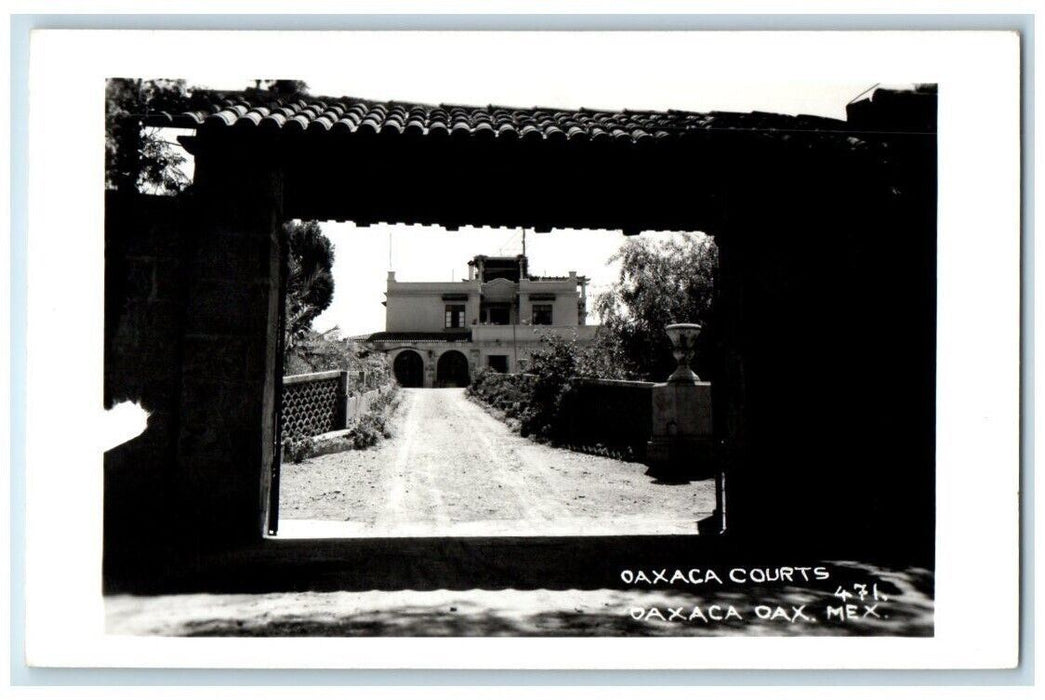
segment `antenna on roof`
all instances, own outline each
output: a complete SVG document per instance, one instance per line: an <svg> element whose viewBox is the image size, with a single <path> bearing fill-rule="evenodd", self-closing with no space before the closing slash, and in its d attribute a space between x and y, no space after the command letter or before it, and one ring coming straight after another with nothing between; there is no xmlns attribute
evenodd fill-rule
<svg viewBox="0 0 1045 700"><path fill-rule="evenodd" d="M526 255L526 228L522 226L522 254L524 258Z"/></svg>
<svg viewBox="0 0 1045 700"><path fill-rule="evenodd" d="M858 100L865 95L870 93L882 83L876 83L857 95L848 102L847 105L852 104Z"/></svg>

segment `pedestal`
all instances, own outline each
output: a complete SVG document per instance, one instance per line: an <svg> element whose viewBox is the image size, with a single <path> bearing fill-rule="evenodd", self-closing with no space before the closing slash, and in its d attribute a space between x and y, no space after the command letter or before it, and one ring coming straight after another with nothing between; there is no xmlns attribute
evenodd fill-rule
<svg viewBox="0 0 1045 700"><path fill-rule="evenodd" d="M713 437L711 403L711 384L706 381L686 384L674 383L656 384L652 390L652 434L647 446L647 461L656 466L666 466L678 471L684 471L688 476L714 475Z"/></svg>

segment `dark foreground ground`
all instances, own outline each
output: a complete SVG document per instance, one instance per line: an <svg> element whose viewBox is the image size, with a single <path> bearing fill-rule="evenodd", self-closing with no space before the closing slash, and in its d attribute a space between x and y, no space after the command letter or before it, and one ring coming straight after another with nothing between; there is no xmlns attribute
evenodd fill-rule
<svg viewBox="0 0 1045 700"><path fill-rule="evenodd" d="M860 550L851 543L828 551L795 538L773 538L776 523L767 520L760 536L743 541L700 534L696 522L715 507L712 482L661 482L643 465L561 450L521 438L454 389L406 391L394 424L395 435L374 449L324 456L284 466L279 536L237 550L208 552L204 542L194 554L154 552L149 561L136 560L126 581L107 580L107 629L111 634L187 636L837 636L872 635L925 636L933 635L932 553L904 553L904 541L876 541Z"/></svg>
<svg viewBox="0 0 1045 700"><path fill-rule="evenodd" d="M149 560L136 560L126 581L107 580L107 631L112 634L179 636L838 636L874 635L927 636L934 634L932 557L903 554L902 542L877 542L861 551L850 545L819 553L806 542L772 537L775 523L766 521L764 535L743 542L698 534L697 519L714 508L714 492L710 482L660 483L643 465L559 450L518 437L456 390L406 391L393 436L375 449L320 457L284 467L280 535L234 551L208 552L204 542L195 554L155 552Z"/></svg>
<svg viewBox="0 0 1045 700"><path fill-rule="evenodd" d="M736 584L730 581L731 569L680 573L702 583L679 580L668 586L658 576L673 577L674 570L642 569L650 583L637 579L629 589L561 590L490 590L310 591L243 594L114 595L106 597L107 631L111 634L180 636L507 636L849 636L871 635L926 636L933 635L933 575L921 568L896 569L849 562L821 562L820 581L815 567L805 573L813 581ZM737 578L759 577L745 567L731 572ZM802 578L796 570L789 577Z"/></svg>

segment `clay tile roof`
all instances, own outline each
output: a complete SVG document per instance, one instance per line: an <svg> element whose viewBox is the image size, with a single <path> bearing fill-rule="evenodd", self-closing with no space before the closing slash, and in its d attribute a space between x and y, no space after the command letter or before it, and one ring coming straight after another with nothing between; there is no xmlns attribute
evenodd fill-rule
<svg viewBox="0 0 1045 700"><path fill-rule="evenodd" d="M288 120L284 127L285 130L299 131L303 131L308 128L310 121L304 114L298 114Z"/></svg>
<svg viewBox="0 0 1045 700"><path fill-rule="evenodd" d="M495 136L495 131L492 125L488 122L479 122L474 127L472 133L477 136L482 136L491 138Z"/></svg>
<svg viewBox="0 0 1045 700"><path fill-rule="evenodd" d="M444 342L471 341L471 329L461 329L455 331L433 332L380 332L372 334L367 338L367 342L402 342L406 343L429 342Z"/></svg>
<svg viewBox="0 0 1045 700"><path fill-rule="evenodd" d="M715 112L704 114L680 111L669 112L570 110L542 107L527 109L502 106L430 105L395 102L368 101L352 97L323 98L304 95L276 101L249 91L217 99L210 97L211 107L178 113L156 112L141 116L146 125L214 129L236 126L237 130L264 129L304 131L311 133L360 133L436 137L451 134L456 138L473 138L570 142L611 141L626 143L660 142L684 135L711 129L790 130L803 129L836 130L845 128L845 121L809 116L789 116L755 112L748 114ZM206 104L210 93L198 91L192 104Z"/></svg>

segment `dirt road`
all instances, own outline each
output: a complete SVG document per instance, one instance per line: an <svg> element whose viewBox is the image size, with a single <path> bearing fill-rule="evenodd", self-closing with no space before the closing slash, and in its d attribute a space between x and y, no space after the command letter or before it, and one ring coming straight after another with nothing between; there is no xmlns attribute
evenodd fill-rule
<svg viewBox="0 0 1045 700"><path fill-rule="evenodd" d="M281 481L281 536L415 536L438 535L667 534L696 532L696 521L714 509L714 483L706 481L677 484L664 484L647 475L645 466L538 444L520 436L465 397L463 389L404 389L393 427L394 437L369 450L346 452L284 465Z"/></svg>

